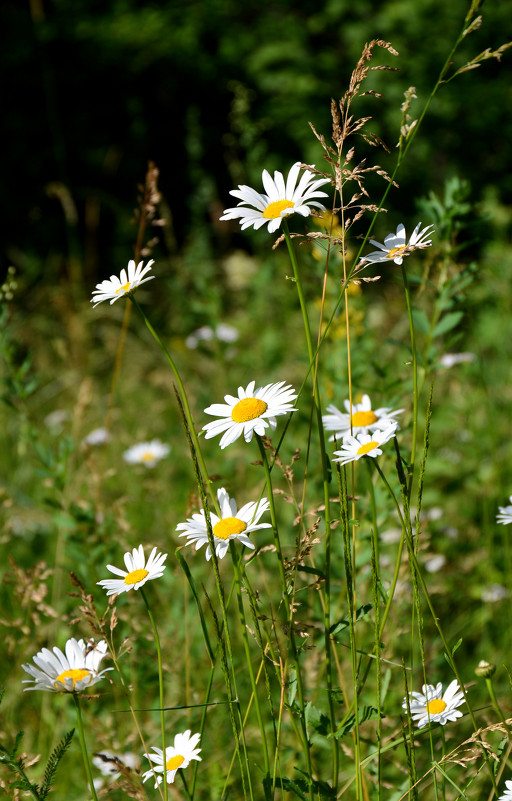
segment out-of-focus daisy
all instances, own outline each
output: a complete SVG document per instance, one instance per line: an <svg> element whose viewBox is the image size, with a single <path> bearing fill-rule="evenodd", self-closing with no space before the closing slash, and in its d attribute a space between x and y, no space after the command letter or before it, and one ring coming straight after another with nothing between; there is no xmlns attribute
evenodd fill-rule
<svg viewBox="0 0 512 801"><path fill-rule="evenodd" d="M123 754L118 754L109 750L103 750L94 754L92 762L97 769L101 772L103 776L108 776L116 780L120 775L120 770L123 766L132 770L136 768L138 761L136 756L130 752Z"/></svg>
<svg viewBox="0 0 512 801"><path fill-rule="evenodd" d="M83 440L84 444L91 446L98 446L106 443L110 441L111 436L107 428L101 427L91 431Z"/></svg>
<svg viewBox="0 0 512 801"><path fill-rule="evenodd" d="M250 226L258 229L268 223L268 230L271 234L280 227L283 218L296 212L305 217L310 215L312 206L325 212L325 207L314 199L328 196L324 191L318 191L320 187L330 182L329 178L314 179L312 171L305 170L297 185L297 181L301 167L300 162L296 162L291 168L286 181L281 172L275 171L273 180L267 170L263 170L262 181L265 192L263 195L247 185L239 185L237 190L231 190L229 193L240 200L237 207L226 209L219 220L239 219L242 230Z"/></svg>
<svg viewBox="0 0 512 801"><path fill-rule="evenodd" d="M119 277L112 275L109 280L105 280L97 285L94 291L91 301L95 306L105 300L110 300L110 304L112 304L121 297L131 294L137 287L146 282L153 279L155 276L144 277L151 268L155 260L150 260L145 268L142 261L136 266L134 260L130 260L128 264L127 271L123 268Z"/></svg>
<svg viewBox="0 0 512 801"><path fill-rule="evenodd" d="M246 442L250 442L254 433L263 436L266 428L270 427L273 431L276 427L276 416L297 410L291 405L297 396L293 388L283 382L266 385L255 390L255 382L251 381L246 388L238 387L238 398L227 394L224 398L226 404L213 404L206 409L204 413L221 418L204 426L206 440L223 433L220 443L222 449L236 441L243 434Z"/></svg>
<svg viewBox="0 0 512 801"><path fill-rule="evenodd" d="M458 364L468 362L473 362L476 358L476 354L469 352L462 352L460 353L447 353L442 356L440 360L440 364L446 368L450 368Z"/></svg>
<svg viewBox="0 0 512 801"><path fill-rule="evenodd" d="M236 501L230 497L224 488L220 488L217 493L221 515L220 519L214 512L210 513L216 555L220 560L224 557L229 547L229 540L238 540L244 545L252 549L255 547L247 535L252 532L260 529L272 527L269 523L259 523L260 518L269 508L269 501L263 497L258 503L254 502L246 504L238 512ZM211 559L211 550L208 541L207 527L205 514L203 509L195 514L184 523L180 523L177 527L177 531L182 531L180 537L187 536L187 544L196 543L195 547L196 551L206 543L206 561Z"/></svg>
<svg viewBox="0 0 512 801"><path fill-rule="evenodd" d="M78 693L95 684L103 678L105 673L114 668L109 668L99 671L99 666L107 651L107 644L104 640L95 644L93 640L83 641L72 638L67 641L64 654L58 647L54 647L52 651L44 647L33 659L36 667L30 664L25 664L21 666L32 678L33 684L23 690L41 690L66 693ZM21 683L31 683L29 679Z"/></svg>
<svg viewBox="0 0 512 801"><path fill-rule="evenodd" d="M510 594L508 589L500 584L495 583L491 585L482 589L481 596L481 601L489 603L496 603L509 597Z"/></svg>
<svg viewBox="0 0 512 801"><path fill-rule="evenodd" d="M158 438L151 441L139 443L133 446L123 453L123 457L125 461L131 464L142 464L149 468L153 467L163 458L169 454L170 446L161 442Z"/></svg>
<svg viewBox="0 0 512 801"><path fill-rule="evenodd" d="M442 554L435 554L425 559L424 565L426 570L430 573L434 573L438 572L444 568L446 564L446 557Z"/></svg>
<svg viewBox="0 0 512 801"><path fill-rule="evenodd" d="M496 518L497 523L505 525L512 523L512 505L503 507L499 507L499 513ZM512 502L512 496L508 499Z"/></svg>
<svg viewBox="0 0 512 801"><path fill-rule="evenodd" d="M448 721L454 721L463 715L457 708L464 702L464 696L457 682L453 680L443 694L442 683L435 685L422 685L422 693L409 692L409 704L412 719L417 723L419 729L431 723L439 723L444 726ZM401 707L407 710L407 703L405 698Z"/></svg>
<svg viewBox="0 0 512 801"><path fill-rule="evenodd" d="M382 454L380 446L384 444L394 437L397 428L396 423L383 431L377 430L370 434L359 433L356 437L347 434L343 439L342 449L334 452L334 460L343 465L353 461L357 461L364 456L369 456L374 458Z"/></svg>
<svg viewBox="0 0 512 801"><path fill-rule="evenodd" d="M203 341L207 342L216 339L221 342L232 343L236 341L239 335L237 329L230 325L225 323L221 323L216 326L215 330L210 326L203 326L195 330L186 338L185 343L189 349L193 349L197 348L198 344Z"/></svg>
<svg viewBox="0 0 512 801"><path fill-rule="evenodd" d="M370 243L376 246L381 250L374 251L362 257L362 262L371 263L377 263L390 260L397 264L402 264L403 257L408 255L417 249L423 249L432 245L431 241L428 238L432 233L434 226L430 225L424 228L420 232L421 225L421 221L415 228L408 242L406 242L406 233L403 224L399 224L395 234L391 233L386 236L383 244L371 239Z"/></svg>
<svg viewBox="0 0 512 801"><path fill-rule="evenodd" d="M110 572L123 578L102 580L96 583L107 591L107 596L127 592L132 589L137 590L143 586L147 581L161 577L165 569L164 563L168 554L156 553L158 548L154 547L147 561L145 559L143 546L139 545L130 552L125 553L124 560L127 570L125 571L109 564L107 568Z"/></svg>
<svg viewBox="0 0 512 801"><path fill-rule="evenodd" d="M342 412L332 404L327 407L328 414L322 416L324 428L328 431L336 432L330 439L338 439L347 434L367 433L376 430L383 430L393 425L397 426L395 417L405 410L401 409L392 411L387 406L373 410L369 395L364 394L361 403L352 404L352 414L350 414L350 403L348 399L343 402L347 413Z"/></svg>
<svg viewBox="0 0 512 801"><path fill-rule="evenodd" d="M162 748L152 747L153 753L144 755L153 765L152 769L145 772L142 777L144 782L151 778L155 778L155 788L162 782L163 776L154 774L163 774L166 770L166 780L168 784L173 783L178 769L183 769L187 767L192 759L201 761L201 757L199 756L200 748L196 748L200 738L200 733L192 735L190 730L187 730L183 733L177 734L174 739L174 745L166 748L165 753L165 761Z"/></svg>
<svg viewBox="0 0 512 801"><path fill-rule="evenodd" d="M506 780L505 783L507 789L505 791L499 798L498 801L512 801L512 780Z"/></svg>

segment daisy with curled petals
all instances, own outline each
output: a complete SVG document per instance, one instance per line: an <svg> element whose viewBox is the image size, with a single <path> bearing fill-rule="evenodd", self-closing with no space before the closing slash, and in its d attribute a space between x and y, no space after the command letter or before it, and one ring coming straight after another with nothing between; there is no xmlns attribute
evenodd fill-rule
<svg viewBox="0 0 512 801"><path fill-rule="evenodd" d="M337 407L331 404L327 408L328 414L322 417L324 428L328 431L334 431L331 441L338 439L347 434L367 433L376 430L383 430L396 423L395 417L404 411L403 409L392 411L386 406L372 411L370 396L365 393L360 404L352 404L352 414L349 400L344 401L346 413L341 412Z"/></svg>
<svg viewBox="0 0 512 801"><path fill-rule="evenodd" d="M448 721L454 721L463 715L457 708L464 702L464 695L455 679L448 686L444 693L440 681L436 686L430 685L422 685L422 693L409 692L409 706L412 718L417 724L419 729L431 723L439 723L444 726ZM407 699L403 699L402 709L407 709Z"/></svg>
<svg viewBox="0 0 512 801"><path fill-rule="evenodd" d="M155 260L150 260L145 268L142 261L136 266L134 260L129 260L127 271L123 269L119 277L112 275L109 280L105 280L96 286L91 301L94 305L94 307L105 300L110 300L110 304L112 304L121 297L131 294L137 287L146 282L153 279L155 276L144 277L151 268Z"/></svg>
<svg viewBox="0 0 512 801"><path fill-rule="evenodd" d="M162 782L163 776L154 774L163 774L166 770L166 781L169 785L174 782L175 776L178 769L183 769L187 767L192 759L202 761L198 753L202 750L196 747L200 739L200 733L192 735L190 730L186 730L185 732L177 734L174 739L174 745L170 746L165 749L165 761L162 748L152 747L154 753L143 755L153 764L151 769L142 774L143 782L151 778L155 779L155 789Z"/></svg>
<svg viewBox="0 0 512 801"><path fill-rule="evenodd" d="M369 456L374 458L382 454L380 446L384 444L394 437L397 427L396 421L395 423L382 431L377 430L370 434L359 433L357 437L350 435L344 436L342 448L338 451L334 451L334 461L338 462L342 465L358 460L364 456Z"/></svg>
<svg viewBox="0 0 512 801"><path fill-rule="evenodd" d="M229 540L238 540L244 545L252 549L255 547L247 535L254 531L265 528L271 528L270 523L259 523L260 518L270 507L268 500L263 497L258 503L254 502L246 504L238 512L236 501L230 497L224 488L220 488L217 493L221 515L220 519L214 512L210 513L216 555L220 560L224 557L229 547ZM182 531L180 537L187 536L187 544L196 543L195 547L196 551L206 543L206 560L210 560L212 555L208 539L207 527L205 513L203 509L197 514L195 514L184 523L180 523L177 527L177 531Z"/></svg>
<svg viewBox="0 0 512 801"><path fill-rule="evenodd" d="M168 455L170 450L170 446L161 442L158 438L151 441L139 443L133 446L123 453L124 460L130 464L144 464L145 467L150 468L154 467L161 459Z"/></svg>
<svg viewBox="0 0 512 801"><path fill-rule="evenodd" d="M168 554L157 553L157 547L153 548L146 563L143 546L139 545L130 552L125 553L124 560L127 570L125 571L109 564L107 568L110 572L123 578L102 580L96 583L107 591L107 596L140 589L148 581L161 577L165 569L164 563Z"/></svg>
<svg viewBox="0 0 512 801"><path fill-rule="evenodd" d="M499 507L499 513L496 518L497 523L505 525L512 523L512 505L503 507ZM510 496L510 500L512 504L512 496Z"/></svg>
<svg viewBox="0 0 512 801"><path fill-rule="evenodd" d="M499 798L498 801L512 801L512 780L506 780L505 783L507 789L505 791Z"/></svg>
<svg viewBox="0 0 512 801"><path fill-rule="evenodd" d="M32 685L23 690L40 690L65 693L78 693L95 684L102 679L105 673L114 668L109 668L99 671L99 666L107 651L107 641L101 641L95 644L93 640L83 641L72 638L67 641L64 654L57 646L51 651L44 647L33 659L36 667L30 664L22 665L23 670L32 676L32 680L25 680L21 683L32 683Z"/></svg>
<svg viewBox="0 0 512 801"><path fill-rule="evenodd" d="M395 234L391 233L386 236L383 244L371 239L370 243L376 246L381 250L371 252L362 258L362 262L371 263L377 263L392 260L395 264L402 265L403 257L411 254L415 249L423 249L432 245L431 241L427 239L432 233L434 226L430 225L420 231L421 225L421 221L415 228L408 242L406 242L406 233L403 224L399 224Z"/></svg>
<svg viewBox="0 0 512 801"><path fill-rule="evenodd" d="M326 192L318 191L323 184L330 183L330 178L321 178L313 180L313 173L306 169L297 185L297 181L301 167L300 162L296 162L291 168L286 181L281 172L275 171L273 180L267 170L263 170L262 181L265 193L261 194L249 186L239 185L237 190L231 190L229 193L240 200L237 207L226 209L219 220L239 219L242 230L252 225L256 230L268 223L268 233L273 233L279 228L284 217L297 213L305 217L310 216L312 206L325 212L325 207L313 199L327 196Z"/></svg>
<svg viewBox="0 0 512 801"><path fill-rule="evenodd" d="M223 433L220 443L221 449L233 443L243 434L246 442L250 442L254 433L262 437L269 426L274 431L276 427L276 416L297 410L291 405L297 396L293 388L283 382L266 385L255 390L255 382L251 381L246 388L238 387L238 398L227 394L224 399L226 404L213 404L206 409L204 413L221 418L204 426L206 440Z"/></svg>

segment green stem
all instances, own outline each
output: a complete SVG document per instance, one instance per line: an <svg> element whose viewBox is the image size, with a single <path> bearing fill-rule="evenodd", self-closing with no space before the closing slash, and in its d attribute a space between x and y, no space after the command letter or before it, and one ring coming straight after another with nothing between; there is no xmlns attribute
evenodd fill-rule
<svg viewBox="0 0 512 801"><path fill-rule="evenodd" d="M256 434L265 474L274 540L278 561L282 587L282 597L285 608L286 616L289 629L289 640L292 657L292 663L296 673L297 685L297 693L299 705L303 744L307 767L307 773L311 780L312 770L310 747L305 720L305 708L302 678L298 661L298 655L293 627L293 613L288 594L288 588L284 568L284 564L275 510L275 506L270 471L263 442L260 436ZM309 792L311 801L313 801L313 788L310 782Z"/></svg>
<svg viewBox="0 0 512 801"><path fill-rule="evenodd" d="M408 478L408 495L410 499L415 464L418 416L418 378L417 355L414 324L409 287L406 270L402 261L402 272L406 302L410 332L412 358L413 376L413 426L411 451L410 470Z"/></svg>
<svg viewBox="0 0 512 801"><path fill-rule="evenodd" d="M264 726L254 674L248 638L246 621L242 595L242 588L241 577L235 544L232 539L229 544L231 557L235 573L236 587L241 630L247 667L253 695L254 699L256 714L261 735L261 744L263 751L265 773L266 777L270 775L270 768L265 729Z"/></svg>
<svg viewBox="0 0 512 801"><path fill-rule="evenodd" d="M163 762L164 768L163 779L164 801L167 801L168 795L168 786L166 778L166 772L165 768L166 758L165 719L164 704L164 688L161 649L160 640L156 623L143 588L141 586L140 591L146 607L153 631L157 652L159 684L160 717L161 721L162 750L163 754Z"/></svg>
<svg viewBox="0 0 512 801"><path fill-rule="evenodd" d="M435 626L439 634L448 661L454 673L465 700L475 733L478 731L477 723L471 706L469 702L466 690L446 639L438 617L435 612L430 596L415 553L412 538L412 528L409 521L407 521L402 513L401 509L392 489L379 466L377 464L377 468L394 502L399 514L403 529L408 542L408 550L409 558L415 571L431 616ZM485 747L481 745L484 760L490 776L494 791L498 795L494 773ZM480 742L479 736L475 742Z"/></svg>
<svg viewBox="0 0 512 801"><path fill-rule="evenodd" d="M196 431L185 388L178 370L172 357L168 350L155 330L141 307L136 300L134 296L130 296L130 299L139 313L148 329L160 348L173 373L178 389L179 395L195 452L196 457L200 466L202 477L209 489L214 506L219 513L218 504L217 499L212 491L208 471L202 455Z"/></svg>
<svg viewBox="0 0 512 801"><path fill-rule="evenodd" d="M76 711L79 736L84 765L92 796L94 801L98 801L98 799L94 785L90 763L88 755L84 732L82 717L79 698L77 693L73 693L73 699Z"/></svg>
<svg viewBox="0 0 512 801"><path fill-rule="evenodd" d="M308 372L314 364L313 385L313 394L316 413L320 455L323 476L325 535L325 557L324 614L324 638L326 661L326 678L331 732L334 736L336 728L332 678L333 672L332 661L332 647L330 631L331 622L330 569L332 545L330 512L328 459L326 452L324 430L323 426L321 401L317 378L318 364L318 352L313 345L305 297L297 261L286 218L283 223L283 229L290 259L294 274L294 278L302 314L310 364ZM336 793L339 771L339 753L337 740L333 735L331 742L333 758L333 788Z"/></svg>

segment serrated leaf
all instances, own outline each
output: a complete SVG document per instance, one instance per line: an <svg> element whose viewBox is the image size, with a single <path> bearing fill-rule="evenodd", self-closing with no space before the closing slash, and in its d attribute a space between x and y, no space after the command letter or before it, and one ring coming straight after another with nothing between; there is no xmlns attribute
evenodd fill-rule
<svg viewBox="0 0 512 801"><path fill-rule="evenodd" d="M318 734L325 737L329 736L330 732L330 721L328 716L321 710L316 707L310 702L307 702L305 709L305 717L306 727L308 731L312 729Z"/></svg>

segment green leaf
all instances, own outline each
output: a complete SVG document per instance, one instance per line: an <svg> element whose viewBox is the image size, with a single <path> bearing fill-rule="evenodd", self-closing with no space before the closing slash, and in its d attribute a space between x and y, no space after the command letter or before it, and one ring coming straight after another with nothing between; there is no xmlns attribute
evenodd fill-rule
<svg viewBox="0 0 512 801"><path fill-rule="evenodd" d="M351 714L340 725L334 734L336 739L341 739L346 734L352 731L356 722L356 718L355 714ZM358 725L360 725L366 721L378 718L379 716L379 710L370 706L365 706L359 712L358 721ZM380 718L385 716L381 713Z"/></svg>
<svg viewBox="0 0 512 801"><path fill-rule="evenodd" d="M311 729L321 736L326 737L330 735L330 721L328 716L310 702L307 702L305 709L305 717L306 727L308 731Z"/></svg>
<svg viewBox="0 0 512 801"><path fill-rule="evenodd" d="M412 308L412 312L414 327L417 331L424 334L428 334L430 329L430 325L427 317L424 311L421 309Z"/></svg>
<svg viewBox="0 0 512 801"><path fill-rule="evenodd" d="M459 323L463 316L463 311L454 311L456 312L451 312L445 315L435 327L433 332L433 336L436 337L446 333L454 328Z"/></svg>
<svg viewBox="0 0 512 801"><path fill-rule="evenodd" d="M345 629L349 627L350 623L349 619L345 618L339 621L331 626L329 630L331 635L337 634ZM356 621L362 618L372 610L373 606L370 602L358 608L356 612Z"/></svg>

